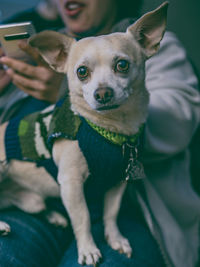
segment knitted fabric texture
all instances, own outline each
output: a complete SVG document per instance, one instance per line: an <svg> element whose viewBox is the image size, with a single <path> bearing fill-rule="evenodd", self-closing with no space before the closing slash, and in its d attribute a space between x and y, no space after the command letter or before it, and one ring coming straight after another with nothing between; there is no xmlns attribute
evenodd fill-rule
<svg viewBox="0 0 200 267"><path fill-rule="evenodd" d="M48 137L53 130L60 133L60 137L64 136L69 139L75 139L76 135L80 122L79 117L74 115L70 108L69 97L64 100L60 101L55 105L50 106L42 111L35 112L31 114L26 116L22 119L15 118L10 121L7 127L6 132L6 155L8 161L13 158L21 160L25 160L39 162L39 161L51 158L51 148L48 143Z"/></svg>
<svg viewBox="0 0 200 267"><path fill-rule="evenodd" d="M51 156L51 146L56 139L63 137L72 140L78 140L79 146L87 161L90 173L92 178L89 178L90 184L93 184L91 188L98 187L98 193L94 190L95 194L94 197L100 196L103 192L99 189L103 186L103 191L113 186L123 179L124 172L128 158L125 159L123 154L121 145L110 142L113 140L108 140L95 129L94 125L89 124L85 119L76 115L71 111L70 106L69 97L57 103L56 106L52 105L41 112L37 112L27 116L20 121L11 120L8 126L6 133L8 143L6 147L7 159L8 160L15 158L21 160L35 161L38 166L44 166L50 174L56 178L57 174L57 170ZM126 138L120 140L126 141Z"/></svg>
<svg viewBox="0 0 200 267"><path fill-rule="evenodd" d="M52 106L50 111L48 107L48 112L36 112L32 114L26 116L22 119L16 118L10 120L6 130L5 137L6 156L8 161L12 159L35 161L42 160L46 158L50 158L50 152L48 149L46 141L50 118L52 112L54 107Z"/></svg>
<svg viewBox="0 0 200 267"><path fill-rule="evenodd" d="M129 142L133 144L137 141L138 137L140 136L143 129L144 125L141 126L137 134L130 136L125 135L113 132L108 131L104 128L97 125L86 119L87 123L95 130L101 135L105 138L107 139L114 144L122 146L124 143Z"/></svg>

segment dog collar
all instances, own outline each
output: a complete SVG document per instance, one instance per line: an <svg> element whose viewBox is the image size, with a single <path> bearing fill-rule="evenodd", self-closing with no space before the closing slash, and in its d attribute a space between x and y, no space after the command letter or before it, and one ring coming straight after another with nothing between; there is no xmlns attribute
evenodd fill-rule
<svg viewBox="0 0 200 267"><path fill-rule="evenodd" d="M116 145L120 145L121 146L126 143L129 143L134 144L137 140L138 138L141 134L143 130L144 126L144 124L141 125L138 132L134 135L129 136L127 135L120 134L115 132L108 131L104 128L97 125L87 119L86 118L87 123L96 131L102 136L112 143Z"/></svg>

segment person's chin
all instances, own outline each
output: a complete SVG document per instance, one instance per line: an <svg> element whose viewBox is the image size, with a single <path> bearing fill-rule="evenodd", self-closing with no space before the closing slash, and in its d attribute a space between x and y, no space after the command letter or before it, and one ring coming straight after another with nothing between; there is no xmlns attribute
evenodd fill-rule
<svg viewBox="0 0 200 267"><path fill-rule="evenodd" d="M99 26L86 24L79 22L75 23L74 21L73 23L67 24L69 25L68 30L69 33L76 37L81 37L79 38L86 37L95 36L100 31L101 27Z"/></svg>
<svg viewBox="0 0 200 267"><path fill-rule="evenodd" d="M74 27L71 27L71 31L75 33L76 34L80 34L86 32L91 28L89 27L85 27L82 25L74 25Z"/></svg>
<svg viewBox="0 0 200 267"><path fill-rule="evenodd" d="M94 29L88 25L85 25L82 23L83 24L79 23L74 23L72 24L71 22L71 25L67 24L69 25L68 30L70 33L76 36L84 37L93 35L94 33Z"/></svg>

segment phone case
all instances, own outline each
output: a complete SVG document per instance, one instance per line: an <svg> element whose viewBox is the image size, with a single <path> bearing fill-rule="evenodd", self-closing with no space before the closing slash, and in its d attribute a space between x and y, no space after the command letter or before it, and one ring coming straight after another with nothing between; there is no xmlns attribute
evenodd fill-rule
<svg viewBox="0 0 200 267"><path fill-rule="evenodd" d="M34 34L35 34L35 30L34 27L31 22L26 22L22 23L16 23L0 25L0 42L3 48L3 50L6 56L7 56L25 61L30 61L30 59L26 53L21 50L18 46L19 41L22 40L27 39Z"/></svg>

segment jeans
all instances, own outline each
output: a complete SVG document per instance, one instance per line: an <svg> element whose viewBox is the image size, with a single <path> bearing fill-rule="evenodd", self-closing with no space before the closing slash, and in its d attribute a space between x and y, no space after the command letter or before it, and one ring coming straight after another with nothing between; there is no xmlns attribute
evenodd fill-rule
<svg viewBox="0 0 200 267"><path fill-rule="evenodd" d="M81 267L78 263L77 249L76 244L71 227L64 229L59 228L49 224L45 220L38 216L29 215L17 210L0 211L0 219L10 223L12 231L8 236L0 237L0 267ZM107 244L104 238L102 221L100 218L93 220L92 227L93 236L96 243L102 254L103 258L100 267L121 267L125 266L146 267L160 267L164 266L162 258L157 245L143 221L137 217L133 210L123 209L124 205L122 205L118 220L119 228L123 235L128 238L133 250L133 256L129 259L124 255L120 254L116 251L112 250Z"/></svg>

